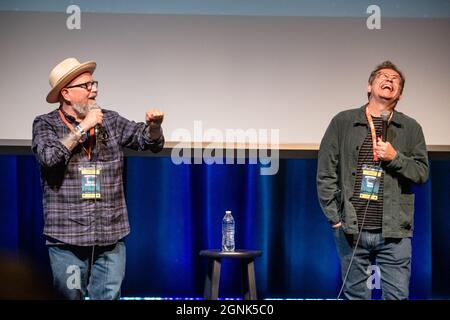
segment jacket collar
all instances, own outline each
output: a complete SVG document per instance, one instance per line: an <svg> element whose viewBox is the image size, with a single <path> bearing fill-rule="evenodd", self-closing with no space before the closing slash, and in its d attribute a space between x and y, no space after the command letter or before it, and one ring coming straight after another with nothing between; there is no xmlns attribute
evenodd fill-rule
<svg viewBox="0 0 450 320"><path fill-rule="evenodd" d="M366 116L365 111L367 104L365 104L358 109L354 117L353 122L354 126L359 125L363 125L367 126L368 122ZM394 124L398 127L402 127L404 118L402 113L398 112L394 109L392 118L390 123Z"/></svg>

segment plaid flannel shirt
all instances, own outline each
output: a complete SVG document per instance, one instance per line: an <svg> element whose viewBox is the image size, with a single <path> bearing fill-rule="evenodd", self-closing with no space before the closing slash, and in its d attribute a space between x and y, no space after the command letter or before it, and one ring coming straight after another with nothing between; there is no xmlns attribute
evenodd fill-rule
<svg viewBox="0 0 450 320"><path fill-rule="evenodd" d="M149 149L154 152L158 152L162 150L164 143L164 135L157 140L150 139L148 126L144 122L138 123L127 120L116 112L103 109L104 118L102 126L108 135L102 139L88 138L83 142L84 149L80 142L71 153L59 140L71 131L62 120L57 109L47 114L36 117L33 124L32 150L38 160L40 167L41 182L43 191L44 224L44 235L59 242L80 246L103 245L113 244L128 234L130 230L123 186L123 154L122 147L126 147L136 150L145 150ZM93 166L100 170L100 183L101 199L81 199L81 193L82 175L79 169L84 166ZM90 143L89 139L93 139L93 146L91 161L86 152ZM77 123L74 118L65 113L66 119L76 127Z"/></svg>

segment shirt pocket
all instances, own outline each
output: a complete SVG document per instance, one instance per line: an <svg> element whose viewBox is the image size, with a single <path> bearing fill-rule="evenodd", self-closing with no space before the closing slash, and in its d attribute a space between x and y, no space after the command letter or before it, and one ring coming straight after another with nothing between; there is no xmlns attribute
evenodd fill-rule
<svg viewBox="0 0 450 320"><path fill-rule="evenodd" d="M90 226L92 218L92 210L85 205L79 205L77 206L70 206L70 210L68 216L68 220L77 224L78 225L88 227L86 226Z"/></svg>

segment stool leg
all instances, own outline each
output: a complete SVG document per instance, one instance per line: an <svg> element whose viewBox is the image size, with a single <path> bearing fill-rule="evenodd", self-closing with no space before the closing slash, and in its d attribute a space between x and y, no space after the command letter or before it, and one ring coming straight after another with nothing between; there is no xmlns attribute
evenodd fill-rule
<svg viewBox="0 0 450 320"><path fill-rule="evenodd" d="M244 285L244 299L247 300L257 300L256 284L254 266L254 260L252 259L248 259L243 261L243 266L242 264L243 269Z"/></svg>
<svg viewBox="0 0 450 320"><path fill-rule="evenodd" d="M214 259L210 258L208 264L208 270L205 282L204 293L204 299L209 300L218 300L218 294L220 281L221 263L221 259Z"/></svg>

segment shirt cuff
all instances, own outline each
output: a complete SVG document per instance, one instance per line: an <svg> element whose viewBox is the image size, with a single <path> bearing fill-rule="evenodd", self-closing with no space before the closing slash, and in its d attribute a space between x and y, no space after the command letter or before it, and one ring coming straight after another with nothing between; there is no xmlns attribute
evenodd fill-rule
<svg viewBox="0 0 450 320"><path fill-rule="evenodd" d="M149 144L156 144L160 142L163 138L163 132L162 127L159 128L160 134L159 138L157 139L152 139L150 135L150 127L148 126L147 125L144 131L144 138L146 143Z"/></svg>

